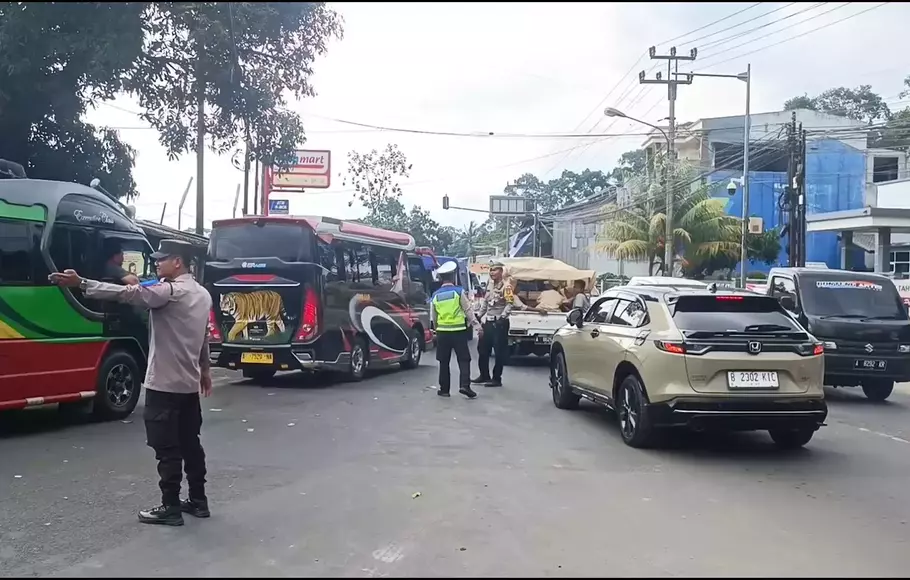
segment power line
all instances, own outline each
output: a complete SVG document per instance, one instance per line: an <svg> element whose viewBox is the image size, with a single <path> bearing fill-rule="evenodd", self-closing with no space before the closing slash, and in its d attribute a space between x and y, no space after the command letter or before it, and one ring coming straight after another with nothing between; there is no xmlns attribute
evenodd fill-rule
<svg viewBox="0 0 910 580"><path fill-rule="evenodd" d="M764 17L778 12L796 4L796 2L792 2L774 9L734 25L716 31L682 43L681 46L690 45L724 32L734 29Z"/></svg>
<svg viewBox="0 0 910 580"><path fill-rule="evenodd" d="M701 72L731 61L762 51L805 36L856 17L891 3L889 2L883 2L861 11L802 33L762 47L737 55L731 57L710 65L707 67L696 72Z"/></svg>
<svg viewBox="0 0 910 580"><path fill-rule="evenodd" d="M699 47L702 51L724 44L729 41L746 36L752 33L797 16L804 13L827 4L829 2L818 2L818 3L789 14L783 17L747 30L704 44ZM807 19L758 37L749 42L753 42L770 35L775 34L793 27L810 20ZM853 2L847 2L828 11L813 17L816 18L834 10L840 9L852 3Z"/></svg>

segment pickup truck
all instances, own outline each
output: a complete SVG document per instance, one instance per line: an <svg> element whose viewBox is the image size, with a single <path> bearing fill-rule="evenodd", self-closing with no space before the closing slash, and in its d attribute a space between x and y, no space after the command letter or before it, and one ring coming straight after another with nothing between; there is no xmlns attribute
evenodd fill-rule
<svg viewBox="0 0 910 580"><path fill-rule="evenodd" d="M539 356L545 356L549 355L552 338L557 330L566 323L566 313L558 311L553 312L530 310L521 310L513 309L509 316L509 338L510 354L514 356L524 356L532 354Z"/></svg>

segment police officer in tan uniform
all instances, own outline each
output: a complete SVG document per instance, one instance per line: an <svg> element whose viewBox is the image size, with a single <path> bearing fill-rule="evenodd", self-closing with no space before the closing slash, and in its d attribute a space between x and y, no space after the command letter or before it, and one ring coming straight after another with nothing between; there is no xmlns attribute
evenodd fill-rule
<svg viewBox="0 0 910 580"><path fill-rule="evenodd" d="M501 387L503 369L509 354L508 336L509 330L509 321L508 317L513 305L513 294L510 282L504 279L504 265L499 262L493 262L490 268L491 282L487 289L477 316L482 322L482 329L479 336L478 347L478 356L479 376L471 381L476 384L483 384L487 387ZM491 351L495 352L495 362L491 378L489 366Z"/></svg>
<svg viewBox="0 0 910 580"><path fill-rule="evenodd" d="M144 523L177 526L184 524L182 513L204 518L210 515L205 489L206 477L205 453L200 441L202 419L200 395L209 396L212 389L207 328L212 301L208 291L196 282L189 272L193 246L178 240L162 240L158 251L152 254L157 263L159 281L150 285L119 285L100 282L83 278L74 270L50 274L49 279L58 285L81 289L88 298L121 302L149 310L151 331L148 367L144 383L146 394L144 416L148 445L156 451L162 498L161 506L139 511L139 520ZM189 499L180 502L180 488L184 468L189 489Z"/></svg>

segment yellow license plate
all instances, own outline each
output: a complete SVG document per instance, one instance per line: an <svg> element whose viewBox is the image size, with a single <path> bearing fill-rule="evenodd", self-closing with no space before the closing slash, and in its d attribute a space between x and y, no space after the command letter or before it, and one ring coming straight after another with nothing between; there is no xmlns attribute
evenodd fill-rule
<svg viewBox="0 0 910 580"><path fill-rule="evenodd" d="M265 364L269 364L273 363L273 353L267 353L247 352L241 354L241 363Z"/></svg>

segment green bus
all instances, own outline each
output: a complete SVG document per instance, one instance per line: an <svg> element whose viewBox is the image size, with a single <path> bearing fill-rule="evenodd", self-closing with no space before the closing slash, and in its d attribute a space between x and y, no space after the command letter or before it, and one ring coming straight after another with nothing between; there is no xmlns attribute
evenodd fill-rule
<svg viewBox="0 0 910 580"><path fill-rule="evenodd" d="M149 238L178 237L189 238L205 249L205 237L169 235L164 227L135 221L132 210L102 191L81 184L28 179L18 175L11 179L0 179L0 411L59 403L64 410L89 406L97 417L114 420L130 415L137 404L144 375L148 350L147 313L129 306L86 298L78 289L61 288L49 283L47 274L70 268L89 278L105 281L104 268L111 247L122 249L124 267L144 281L156 278Z"/></svg>

